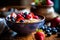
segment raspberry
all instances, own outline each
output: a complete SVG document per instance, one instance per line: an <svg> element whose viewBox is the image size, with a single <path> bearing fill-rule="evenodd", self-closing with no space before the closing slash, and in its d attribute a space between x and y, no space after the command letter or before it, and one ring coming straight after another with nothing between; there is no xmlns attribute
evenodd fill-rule
<svg viewBox="0 0 60 40"><path fill-rule="evenodd" d="M26 19L30 19L31 17L32 16L28 15L27 14Z"/></svg>
<svg viewBox="0 0 60 40"><path fill-rule="evenodd" d="M28 15L31 15L32 18L35 16L32 12Z"/></svg>
<svg viewBox="0 0 60 40"><path fill-rule="evenodd" d="M37 16L35 16L32 18L39 19L39 17Z"/></svg>
<svg viewBox="0 0 60 40"><path fill-rule="evenodd" d="M11 13L11 17L12 17L16 18L17 16L15 12L13 12Z"/></svg>

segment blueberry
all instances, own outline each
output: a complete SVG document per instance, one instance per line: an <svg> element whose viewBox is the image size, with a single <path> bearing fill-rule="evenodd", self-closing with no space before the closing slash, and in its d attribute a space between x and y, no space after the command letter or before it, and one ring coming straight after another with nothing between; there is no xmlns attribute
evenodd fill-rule
<svg viewBox="0 0 60 40"><path fill-rule="evenodd" d="M23 21L25 20L20 20L21 23L25 22Z"/></svg>
<svg viewBox="0 0 60 40"><path fill-rule="evenodd" d="M58 31L59 33L60 31L60 26L59 24L56 28Z"/></svg>
<svg viewBox="0 0 60 40"><path fill-rule="evenodd" d="M41 26L40 29L44 30L46 28L43 26Z"/></svg>
<svg viewBox="0 0 60 40"><path fill-rule="evenodd" d="M57 28L53 27L52 30L55 30Z"/></svg>
<svg viewBox="0 0 60 40"><path fill-rule="evenodd" d="M15 19L10 20L14 22L15 22Z"/></svg>
<svg viewBox="0 0 60 40"><path fill-rule="evenodd" d="M45 30L46 29L49 27L45 26Z"/></svg>
<svg viewBox="0 0 60 40"><path fill-rule="evenodd" d="M53 34L51 32L46 34L48 35L46 36L50 36L49 37Z"/></svg>
<svg viewBox="0 0 60 40"><path fill-rule="evenodd" d="M14 17L11 17L11 21L14 22L15 22L15 21Z"/></svg>
<svg viewBox="0 0 60 40"><path fill-rule="evenodd" d="M51 31L53 29L49 27L50 28L46 28Z"/></svg>
<svg viewBox="0 0 60 40"><path fill-rule="evenodd" d="M11 8L7 11L14 12L16 10L13 8Z"/></svg>
<svg viewBox="0 0 60 40"><path fill-rule="evenodd" d="M7 17L7 20L11 19L9 18L11 17Z"/></svg>
<svg viewBox="0 0 60 40"><path fill-rule="evenodd" d="M49 31L51 30L46 30L45 32L46 34L51 32Z"/></svg>
<svg viewBox="0 0 60 40"><path fill-rule="evenodd" d="M57 30L52 30L52 33L55 34L57 33Z"/></svg>
<svg viewBox="0 0 60 40"><path fill-rule="evenodd" d="M27 13L27 12L25 12L24 14L26 17Z"/></svg>

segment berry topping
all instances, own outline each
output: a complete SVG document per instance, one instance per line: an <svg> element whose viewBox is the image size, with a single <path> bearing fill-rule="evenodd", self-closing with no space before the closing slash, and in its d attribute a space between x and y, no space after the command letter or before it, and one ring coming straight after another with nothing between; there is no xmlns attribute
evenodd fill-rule
<svg viewBox="0 0 60 40"><path fill-rule="evenodd" d="M15 21L14 17L11 17L11 21L15 22Z"/></svg>
<svg viewBox="0 0 60 40"><path fill-rule="evenodd" d="M30 19L31 17L31 15L27 15L26 18L26 19Z"/></svg>
<svg viewBox="0 0 60 40"><path fill-rule="evenodd" d="M12 17L16 18L17 16L15 12L13 12L11 13L11 17Z"/></svg>
<svg viewBox="0 0 60 40"><path fill-rule="evenodd" d="M28 15L31 15L32 18L35 16L32 12Z"/></svg>
<svg viewBox="0 0 60 40"><path fill-rule="evenodd" d="M15 12L12 12L10 16L10 19L8 18L10 20L13 22L19 23L23 23L27 22L28 23L39 22L40 21L39 17L34 15L32 12L27 14L27 12L23 12L25 13L21 12L16 14Z"/></svg>
<svg viewBox="0 0 60 40"><path fill-rule="evenodd" d="M21 18L22 16L23 15L17 14L17 18Z"/></svg>
<svg viewBox="0 0 60 40"><path fill-rule="evenodd" d="M39 17L38 16L34 16L35 19L39 19Z"/></svg>
<svg viewBox="0 0 60 40"><path fill-rule="evenodd" d="M28 15L26 11L24 14L25 16Z"/></svg>

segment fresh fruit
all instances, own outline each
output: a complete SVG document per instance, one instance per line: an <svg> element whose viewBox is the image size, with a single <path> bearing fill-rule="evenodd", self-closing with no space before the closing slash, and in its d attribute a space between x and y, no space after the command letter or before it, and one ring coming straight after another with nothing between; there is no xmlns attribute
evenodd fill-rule
<svg viewBox="0 0 60 40"><path fill-rule="evenodd" d="M52 30L52 33L55 34L57 33L57 30Z"/></svg>
<svg viewBox="0 0 60 40"><path fill-rule="evenodd" d="M23 15L17 14L17 18L21 18L22 16Z"/></svg>
<svg viewBox="0 0 60 40"><path fill-rule="evenodd" d="M43 26L41 26L40 29L44 30L46 28Z"/></svg>
<svg viewBox="0 0 60 40"><path fill-rule="evenodd" d="M37 31L35 35L36 40L44 40L45 36L44 32L40 30L41 31Z"/></svg>
<svg viewBox="0 0 60 40"><path fill-rule="evenodd" d="M26 18L27 19L33 18L30 16L32 15L27 15Z"/></svg>
<svg viewBox="0 0 60 40"><path fill-rule="evenodd" d="M49 27L50 28L46 28L51 31L53 29Z"/></svg>
<svg viewBox="0 0 60 40"><path fill-rule="evenodd" d="M49 27L46 25L44 25L45 29L47 29Z"/></svg>
<svg viewBox="0 0 60 40"><path fill-rule="evenodd" d="M14 22L15 22L15 21L14 17L11 17L11 21Z"/></svg>
<svg viewBox="0 0 60 40"><path fill-rule="evenodd" d="M55 26L54 28L53 26L52 30L56 30Z"/></svg>
<svg viewBox="0 0 60 40"><path fill-rule="evenodd" d="M60 17L57 17L51 20L51 27L57 27L55 26L59 25L60 21Z"/></svg>
<svg viewBox="0 0 60 40"><path fill-rule="evenodd" d="M26 11L24 14L26 17L28 15Z"/></svg>
<svg viewBox="0 0 60 40"><path fill-rule="evenodd" d="M15 12L15 9L13 8L9 8L8 11L13 12Z"/></svg>
<svg viewBox="0 0 60 40"><path fill-rule="evenodd" d="M31 12L31 13L28 14L30 15L33 19L35 15Z"/></svg>
<svg viewBox="0 0 60 40"><path fill-rule="evenodd" d="M46 30L45 32L46 34L51 32L49 31L51 30Z"/></svg>
<svg viewBox="0 0 60 40"><path fill-rule="evenodd" d="M17 17L16 21L24 20L24 17L22 15L18 14L17 13Z"/></svg>
<svg viewBox="0 0 60 40"><path fill-rule="evenodd" d="M25 13L21 12L17 14L22 15Z"/></svg>
<svg viewBox="0 0 60 40"><path fill-rule="evenodd" d="M50 32L46 34L48 35L46 36L51 36L53 34Z"/></svg>
<svg viewBox="0 0 60 40"><path fill-rule="evenodd" d="M56 33L57 33L57 30L52 30Z"/></svg>
<svg viewBox="0 0 60 40"><path fill-rule="evenodd" d="M46 4L49 5L53 5L53 2L50 0L46 0Z"/></svg>
<svg viewBox="0 0 60 40"><path fill-rule="evenodd" d="M39 17L37 16L35 16L32 18L39 19Z"/></svg>
<svg viewBox="0 0 60 40"><path fill-rule="evenodd" d="M22 22L20 23L24 22L25 24L25 22L30 23L31 21L31 23L39 20L41 19L38 19L38 16L36 16L31 12L27 14L25 11L24 13L22 12L16 14L15 12L12 12L10 16L11 21L14 21L14 19L17 23ZM37 18L38 20L36 20ZM13 18L12 19L12 17L13 17Z"/></svg>
<svg viewBox="0 0 60 40"><path fill-rule="evenodd" d="M22 18L17 18L16 21L24 20L24 17L20 17Z"/></svg>
<svg viewBox="0 0 60 40"><path fill-rule="evenodd" d="M13 12L11 13L11 17L12 17L16 18L17 16L15 12Z"/></svg>
<svg viewBox="0 0 60 40"><path fill-rule="evenodd" d="M9 18L11 17L7 17L7 20L11 19Z"/></svg>

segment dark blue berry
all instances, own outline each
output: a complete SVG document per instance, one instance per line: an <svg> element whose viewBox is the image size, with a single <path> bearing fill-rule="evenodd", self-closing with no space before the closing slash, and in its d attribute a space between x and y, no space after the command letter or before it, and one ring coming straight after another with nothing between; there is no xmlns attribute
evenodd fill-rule
<svg viewBox="0 0 60 40"><path fill-rule="evenodd" d="M55 26L54 28L53 26L52 30L56 30Z"/></svg>
<svg viewBox="0 0 60 40"><path fill-rule="evenodd" d="M45 32L46 34L51 32L49 31L51 30L46 30Z"/></svg>
<svg viewBox="0 0 60 40"><path fill-rule="evenodd" d="M49 27L50 28L46 28L51 31L53 29Z"/></svg>
<svg viewBox="0 0 60 40"><path fill-rule="evenodd" d="M42 26L39 28L44 30L45 28L46 27Z"/></svg>
<svg viewBox="0 0 60 40"><path fill-rule="evenodd" d="M7 11L11 12L15 12L15 9L13 8L11 8Z"/></svg>
<svg viewBox="0 0 60 40"><path fill-rule="evenodd" d="M51 32L46 34L48 35L47 36L49 37L53 34Z"/></svg>
<svg viewBox="0 0 60 40"><path fill-rule="evenodd" d="M11 19L9 18L11 17L7 17L7 20Z"/></svg>
<svg viewBox="0 0 60 40"><path fill-rule="evenodd" d="M26 17L27 13L27 12L25 12L24 14Z"/></svg>
<svg viewBox="0 0 60 40"><path fill-rule="evenodd" d="M57 30L52 30L52 33L55 34L57 33Z"/></svg>
<svg viewBox="0 0 60 40"><path fill-rule="evenodd" d="M11 17L11 21L14 22L15 22L15 21L14 17Z"/></svg>

